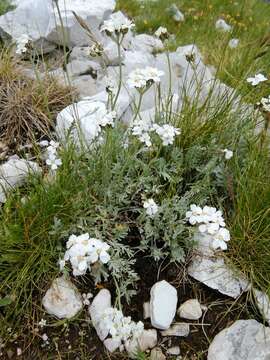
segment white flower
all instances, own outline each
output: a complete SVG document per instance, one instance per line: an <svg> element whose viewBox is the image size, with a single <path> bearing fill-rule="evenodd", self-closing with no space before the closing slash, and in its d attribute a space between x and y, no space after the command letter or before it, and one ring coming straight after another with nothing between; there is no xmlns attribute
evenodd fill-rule
<svg viewBox="0 0 270 360"><path fill-rule="evenodd" d="M102 264L106 264L110 261L110 256L108 253L110 246L106 243L100 240L95 238L91 238L88 233L77 236L72 234L69 238L66 244L67 250L65 253L63 261L70 261L73 271L74 276L78 276L86 274L87 270L91 271L91 264L95 263L99 260Z"/></svg>
<svg viewBox="0 0 270 360"><path fill-rule="evenodd" d="M169 36L167 28L165 27L160 26L156 31L155 34L155 36L161 39L165 39L168 38L168 34Z"/></svg>
<svg viewBox="0 0 270 360"><path fill-rule="evenodd" d="M225 155L225 159L228 160L230 160L233 156L233 151L226 149L223 150L223 151Z"/></svg>
<svg viewBox="0 0 270 360"><path fill-rule="evenodd" d="M269 112L270 112L270 96L267 98L262 98L259 104L260 105L261 105L264 111Z"/></svg>
<svg viewBox="0 0 270 360"><path fill-rule="evenodd" d="M110 260L110 256L108 253L109 248L110 250L110 246L106 243L94 238L92 239L91 240L90 244L92 247L92 249L90 253L90 259L91 263L95 263L95 262L99 261L104 264L107 264Z"/></svg>
<svg viewBox="0 0 270 360"><path fill-rule="evenodd" d="M92 297L93 299L93 294L91 293L84 294L86 293L82 294L83 302L83 303L85 306L89 306L90 305L90 301L89 301Z"/></svg>
<svg viewBox="0 0 270 360"><path fill-rule="evenodd" d="M268 80L263 74L259 73L260 74L257 74L253 77L251 77L247 78L247 82L251 84L252 86L256 86L260 83Z"/></svg>
<svg viewBox="0 0 270 360"><path fill-rule="evenodd" d="M144 329L144 326L142 322L136 323L132 321L131 317L125 317L121 311L115 308L107 308L103 313L100 318L99 323L99 328L107 330L114 340L118 340L120 344L129 340L136 339L141 335Z"/></svg>
<svg viewBox="0 0 270 360"><path fill-rule="evenodd" d="M51 154L47 160L46 159L46 163L49 167L50 165L51 170L57 170L58 167L62 165L62 163L61 159L57 158L56 157L56 156L52 154L52 156Z"/></svg>
<svg viewBox="0 0 270 360"><path fill-rule="evenodd" d="M21 55L27 52L28 49L27 46L31 40L31 39L27 34L23 34L18 38L16 40L17 47L16 50L16 54Z"/></svg>
<svg viewBox="0 0 270 360"><path fill-rule="evenodd" d="M43 317L39 322L38 325L42 328L47 325L45 324L47 323L45 319L44 321Z"/></svg>
<svg viewBox="0 0 270 360"><path fill-rule="evenodd" d="M154 83L160 83L161 79L160 79L164 74L164 72L152 67L145 67L147 68L140 69L140 68L136 69L130 73L127 82L128 86L131 88L141 89L151 85Z"/></svg>
<svg viewBox="0 0 270 360"><path fill-rule="evenodd" d="M120 15L116 13L111 15L109 19L104 21L104 23L101 28L101 32L105 31L108 35L115 34L121 34L119 33L125 34L135 26L135 24L124 16L118 16Z"/></svg>
<svg viewBox="0 0 270 360"><path fill-rule="evenodd" d="M49 339L47 335L47 334L44 333L41 337L44 342L48 342L48 338Z"/></svg>
<svg viewBox="0 0 270 360"><path fill-rule="evenodd" d="M158 206L152 198L148 200L143 203L143 206L146 210L146 214L150 216L151 217L156 216L154 215L158 212L159 208Z"/></svg>
<svg viewBox="0 0 270 360"><path fill-rule="evenodd" d="M230 25L226 23L226 21L222 19L219 19L217 20L215 25L216 29L221 30L225 32L228 32L232 30L232 26L230 26Z"/></svg>
<svg viewBox="0 0 270 360"><path fill-rule="evenodd" d="M226 250L227 248L227 243L230 239L230 231L224 228L220 228L214 235L213 238L214 239L212 245L213 249L215 249L215 250L219 248L223 250Z"/></svg>
<svg viewBox="0 0 270 360"><path fill-rule="evenodd" d="M143 143L148 147L151 147L152 145L151 139L149 134L148 133L145 133L141 134L139 137L138 135L139 140Z"/></svg>
<svg viewBox="0 0 270 360"><path fill-rule="evenodd" d="M161 126L157 125L154 125L154 129L155 131L160 137L164 146L170 145L173 144L175 136L180 134L180 133L179 129L175 128L172 125L166 124Z"/></svg>
<svg viewBox="0 0 270 360"><path fill-rule="evenodd" d="M194 204L193 203L190 207L190 211L187 211L186 213L186 217L191 225L194 225L200 222L200 220L199 220L202 213L202 208Z"/></svg>
<svg viewBox="0 0 270 360"><path fill-rule="evenodd" d="M236 39L234 38L230 40L228 46L232 49L237 48L239 44L239 39Z"/></svg>

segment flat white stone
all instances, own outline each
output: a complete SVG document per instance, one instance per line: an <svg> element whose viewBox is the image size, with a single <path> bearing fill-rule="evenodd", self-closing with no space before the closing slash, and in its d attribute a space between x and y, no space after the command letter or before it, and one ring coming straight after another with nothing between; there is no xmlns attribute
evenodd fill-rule
<svg viewBox="0 0 270 360"><path fill-rule="evenodd" d="M131 49L136 51L140 51L147 52L152 54L156 52L164 50L164 46L161 40L156 37L146 34L139 34L134 37L131 41Z"/></svg>
<svg viewBox="0 0 270 360"><path fill-rule="evenodd" d="M173 321L175 316L178 297L177 296L177 292L175 288L166 281L164 280L159 282L158 282L152 286L150 295L151 295L150 301L150 305L151 323L153 327L164 330L168 329Z"/></svg>
<svg viewBox="0 0 270 360"><path fill-rule="evenodd" d="M152 350L150 356L150 360L166 360L166 356L163 354L161 349L159 348L155 348L153 349Z"/></svg>
<svg viewBox="0 0 270 360"><path fill-rule="evenodd" d="M6 202L7 196L10 191L15 188L24 184L28 176L32 174L37 174L41 172L41 170L37 163L29 161L23 159L11 158L7 162L0 166L0 202L2 203Z"/></svg>
<svg viewBox="0 0 270 360"><path fill-rule="evenodd" d="M172 325L168 330L162 331L161 330L161 335L164 336L169 336L184 337L188 336L190 332L190 328L189 324L185 323L179 323Z"/></svg>
<svg viewBox="0 0 270 360"><path fill-rule="evenodd" d="M203 283L209 287L213 289L218 291L223 294L231 297L236 298L242 294L247 289L248 283L243 279L231 270L225 263L223 258L210 258L202 256L195 256L192 261L188 269L188 274L195 279Z"/></svg>
<svg viewBox="0 0 270 360"><path fill-rule="evenodd" d="M55 279L43 298L42 303L47 313L55 316L61 319L63 318L67 318L69 319L75 316L83 307L82 299L80 294L78 290L72 282L64 277L60 277Z"/></svg>
<svg viewBox="0 0 270 360"><path fill-rule="evenodd" d="M105 340L108 335L109 332L105 329L103 327L99 326L100 319L105 310L111 307L111 296L110 291L106 289L103 289L99 291L99 292L95 297L92 302L89 308L89 313L94 327L101 341ZM113 347L113 343L110 343L107 345Z"/></svg>
<svg viewBox="0 0 270 360"><path fill-rule="evenodd" d="M190 299L183 303L179 308L177 312L180 317L186 319L192 320L196 320L200 319L202 315L202 310L199 301L196 299Z"/></svg>
<svg viewBox="0 0 270 360"><path fill-rule="evenodd" d="M171 355L177 356L180 355L180 348L179 346L175 346L170 348L167 350L167 352L170 356Z"/></svg>
<svg viewBox="0 0 270 360"><path fill-rule="evenodd" d="M125 342L125 346L126 350L128 353L130 358L135 359L137 359L137 354L139 351L144 352L149 349L150 349L154 348L157 344L157 332L154 328L149 330L144 330L141 336L136 340L137 339L130 340Z"/></svg>
<svg viewBox="0 0 270 360"><path fill-rule="evenodd" d="M269 360L270 356L270 329L257 322L256 320L237 320L234 324L220 332L214 339L209 348L208 353L208 360Z"/></svg>
<svg viewBox="0 0 270 360"><path fill-rule="evenodd" d="M103 343L107 350L111 353L112 353L118 349L121 345L121 341L119 340L115 340L111 338L105 339Z"/></svg>

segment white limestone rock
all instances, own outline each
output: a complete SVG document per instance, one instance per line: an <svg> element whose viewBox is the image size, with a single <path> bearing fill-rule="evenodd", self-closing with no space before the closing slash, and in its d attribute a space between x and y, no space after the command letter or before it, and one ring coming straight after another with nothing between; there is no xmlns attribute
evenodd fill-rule
<svg viewBox="0 0 270 360"><path fill-rule="evenodd" d="M139 351L144 352L149 349L150 349L154 348L157 344L157 331L154 329L150 329L148 330L144 330L140 337L137 339L129 340L125 342L125 346L126 350L128 353L130 358L135 359L137 358L137 354Z"/></svg>
<svg viewBox="0 0 270 360"><path fill-rule="evenodd" d="M173 325L167 330L163 331L161 331L161 335L165 337L166 336L186 337L189 335L190 331L190 327L188 323L177 323Z"/></svg>
<svg viewBox="0 0 270 360"><path fill-rule="evenodd" d="M69 48L73 48L75 46L85 46L89 45L90 40L85 31L79 24L73 13L74 12L89 26L96 40L100 41L101 37L99 29L100 26L103 22L113 11L115 7L115 0L58 0L58 4L63 22L64 26L62 30L61 22L55 6L53 10L54 16L51 14L46 36L48 40L59 45L66 44Z"/></svg>
<svg viewBox="0 0 270 360"><path fill-rule="evenodd" d="M40 173L41 170L37 163L17 158L10 158L7 162L0 166L0 202L2 203L6 202L7 196L10 191L15 188L24 184L27 179L27 177L31 175Z"/></svg>
<svg viewBox="0 0 270 360"><path fill-rule="evenodd" d="M100 69L100 65L96 62L89 60L74 60L67 64L67 71L70 76L74 77L82 75L90 75L96 73Z"/></svg>
<svg viewBox="0 0 270 360"><path fill-rule="evenodd" d="M167 350L167 353L170 355L176 356L180 355L180 348L179 346L175 346L170 348Z"/></svg>
<svg viewBox="0 0 270 360"><path fill-rule="evenodd" d="M96 80L90 75L81 75L83 76L75 77L71 82L72 86L74 87L78 94L80 100L84 101L83 100L88 97L94 96L98 93Z"/></svg>
<svg viewBox="0 0 270 360"><path fill-rule="evenodd" d="M115 352L121 345L121 340L117 340L110 338L109 338L105 340L104 341L103 343L107 350L111 353Z"/></svg>
<svg viewBox="0 0 270 360"><path fill-rule="evenodd" d="M33 42L33 45L35 49L41 52L46 53L54 50L56 45L46 39L48 25L50 20L50 16L52 16L53 9L51 0L21 0L15 10L8 12L0 17L0 36L6 41L12 40L16 41L21 35L26 34L30 37Z"/></svg>
<svg viewBox="0 0 270 360"><path fill-rule="evenodd" d="M111 296L110 291L106 289L103 289L99 291L99 292L95 297L92 302L89 308L89 313L94 327L101 341L105 340L109 333L108 330L104 329L104 328L99 326L100 320L101 317L105 310L111 307ZM112 348L117 344L115 344L111 342L106 343L108 347Z"/></svg>
<svg viewBox="0 0 270 360"><path fill-rule="evenodd" d="M209 287L213 289L218 291L223 294L231 297L236 298L242 294L247 289L248 285L247 281L240 276L233 272L225 263L223 258L210 258L202 256L195 256L192 261L188 269L188 274L195 279L203 283Z"/></svg>
<svg viewBox="0 0 270 360"><path fill-rule="evenodd" d="M202 315L202 310L199 301L196 299L190 299L183 303L179 308L177 312L179 316L180 317L186 319L192 320L196 320L200 319Z"/></svg>
<svg viewBox="0 0 270 360"><path fill-rule="evenodd" d="M255 298L258 308L260 311L265 321L267 321L270 326L270 301L268 295L265 293L256 289L254 289L253 293L254 291Z"/></svg>
<svg viewBox="0 0 270 360"><path fill-rule="evenodd" d="M43 298L42 303L47 313L55 316L61 319L65 318L69 319L75 316L83 307L82 298L78 290L72 282L64 277L60 277L55 279Z"/></svg>
<svg viewBox="0 0 270 360"><path fill-rule="evenodd" d="M208 351L208 360L269 360L270 356L270 329L257 322L256 320L237 320L234 324L220 332L214 339L211 344Z"/></svg>
<svg viewBox="0 0 270 360"><path fill-rule="evenodd" d="M161 51L165 48L161 40L156 37L146 34L139 34L134 37L131 41L131 49L134 51L141 51L153 54L154 53Z"/></svg>
<svg viewBox="0 0 270 360"><path fill-rule="evenodd" d="M152 350L150 356L150 360L166 360L166 356L163 354L161 349L159 348L155 348L153 349Z"/></svg>
<svg viewBox="0 0 270 360"><path fill-rule="evenodd" d="M177 292L175 288L166 281L164 280L159 282L158 282L152 286L150 295L151 295L150 301L150 305L151 323L153 327L163 330L167 330L170 326L175 316L176 312L177 300L178 302Z"/></svg>

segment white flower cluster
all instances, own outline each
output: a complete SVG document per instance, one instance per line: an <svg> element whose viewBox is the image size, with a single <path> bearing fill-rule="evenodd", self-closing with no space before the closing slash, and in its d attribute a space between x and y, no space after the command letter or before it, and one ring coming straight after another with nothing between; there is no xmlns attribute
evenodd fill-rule
<svg viewBox="0 0 270 360"><path fill-rule="evenodd" d="M226 32L228 32L232 30L232 26L228 25L224 19L219 19L217 20L215 25L216 29Z"/></svg>
<svg viewBox="0 0 270 360"><path fill-rule="evenodd" d="M116 34L114 35L125 34L135 26L135 24L124 16L119 16L119 14L115 13L111 15L109 19L104 21L104 23L101 28L102 33L103 31L105 32L109 35Z"/></svg>
<svg viewBox="0 0 270 360"><path fill-rule="evenodd" d="M53 141L47 142L45 141L41 142L41 144L47 146L48 146L46 150L46 164L49 166L52 171L56 171L58 167L62 165L62 163L61 159L57 157L57 150L59 146L59 143L52 140ZM47 145L45 144L47 143Z"/></svg>
<svg viewBox="0 0 270 360"><path fill-rule="evenodd" d="M155 131L160 137L164 146L171 145L173 144L175 136L179 135L180 134L180 130L176 128L175 128L171 125L167 124L160 126L156 124L154 124L154 129Z"/></svg>
<svg viewBox="0 0 270 360"><path fill-rule="evenodd" d="M154 217L157 212L158 212L159 208L155 201L152 198L148 200L143 203L143 206L146 210L146 214L151 217Z"/></svg>
<svg viewBox="0 0 270 360"><path fill-rule="evenodd" d="M27 52L28 48L27 45L30 43L31 39L27 34L22 34L18 39L17 37L16 44L16 54L21 55Z"/></svg>
<svg viewBox="0 0 270 360"><path fill-rule="evenodd" d="M115 308L109 308L104 311L101 317L99 324L99 327L103 329L108 331L110 336L117 341L124 342L133 339L137 339L142 333L144 329L144 324L140 321L137 323L131 320L131 317L125 317L121 311Z"/></svg>
<svg viewBox="0 0 270 360"><path fill-rule="evenodd" d="M253 77L251 77L247 78L247 82L249 83L253 86L257 86L259 83L264 82L268 80L263 74L259 73L260 74L257 74Z"/></svg>
<svg viewBox="0 0 270 360"><path fill-rule="evenodd" d="M190 211L186 212L186 217L191 225L198 225L198 230L199 228L200 233L205 234L211 235L213 239L212 246L215 250L219 248L223 250L227 250L227 243L230 239L230 233L225 227L226 225L221 211L217 211L217 209L213 207L205 206L202 208L196 205L192 204L190 207Z"/></svg>
<svg viewBox="0 0 270 360"><path fill-rule="evenodd" d="M107 264L110 260L110 256L108 253L110 246L106 243L98 239L94 238L90 238L89 234L86 233L78 236L72 234L66 244L67 251L65 252L64 259L60 261L61 267L62 269L66 261L70 261L73 269L73 275L76 276L86 275L87 270L92 270L90 265L95 263L98 261L103 264Z"/></svg>
<svg viewBox="0 0 270 360"><path fill-rule="evenodd" d="M161 78L164 74L164 72L157 69L158 68L150 67L149 66L145 68L140 68L136 69L130 73L128 78L127 83L130 88L134 88L139 90L144 89L145 89L150 86L154 83L160 83L161 79Z"/></svg>
<svg viewBox="0 0 270 360"><path fill-rule="evenodd" d="M261 106L264 111L269 112L270 112L270 95L266 98L262 98L260 102L259 101L258 105Z"/></svg>
<svg viewBox="0 0 270 360"><path fill-rule="evenodd" d="M175 128L171 125L167 124L161 125L154 123L149 119L136 119L133 123L131 130L133 135L138 137L138 139L148 147L152 147L152 141L150 135L151 132L155 132L160 138L162 142L163 146L167 146L173 144L176 135L179 135L180 133L179 129Z"/></svg>

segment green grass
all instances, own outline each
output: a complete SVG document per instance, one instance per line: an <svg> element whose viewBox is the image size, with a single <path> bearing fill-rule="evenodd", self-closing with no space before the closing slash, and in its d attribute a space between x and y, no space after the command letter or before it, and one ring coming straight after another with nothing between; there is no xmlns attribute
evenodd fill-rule
<svg viewBox="0 0 270 360"><path fill-rule="evenodd" d="M9 0L1 0L0 3L0 15L2 15L6 13L8 11L12 9L12 5L11 5Z"/></svg>

